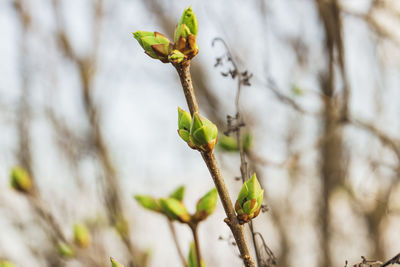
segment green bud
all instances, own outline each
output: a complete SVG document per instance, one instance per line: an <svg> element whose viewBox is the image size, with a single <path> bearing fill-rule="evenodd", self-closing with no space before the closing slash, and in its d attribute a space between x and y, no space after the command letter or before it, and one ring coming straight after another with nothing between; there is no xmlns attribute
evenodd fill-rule
<svg viewBox="0 0 400 267"><path fill-rule="evenodd" d="M218 147L225 151L238 151L238 148L236 138L223 134L219 136L218 143Z"/></svg>
<svg viewBox="0 0 400 267"><path fill-rule="evenodd" d="M185 9L179 22L175 29L174 36L174 40L175 44L174 48L184 54L185 58L190 59L194 57L198 53L199 49L196 41L196 37L198 30L198 24L197 19L192 10L190 6L189 8ZM179 60L174 61L173 63L181 63L184 59L180 54Z"/></svg>
<svg viewBox="0 0 400 267"><path fill-rule="evenodd" d="M183 24L185 24L189 30L191 34L196 35L197 35L198 29L198 22L196 16L190 6L189 8L185 9L178 24L178 27Z"/></svg>
<svg viewBox="0 0 400 267"><path fill-rule="evenodd" d="M185 186L181 186L176 189L175 189L173 193L171 193L169 197L181 201L183 200L185 192Z"/></svg>
<svg viewBox="0 0 400 267"><path fill-rule="evenodd" d="M181 138L186 142L190 141L189 140L189 138L190 126L192 121L190 113L178 107L178 133Z"/></svg>
<svg viewBox="0 0 400 267"><path fill-rule="evenodd" d="M90 233L88 229L85 224L80 223L76 223L74 226L74 243L78 246L82 248L85 248L89 246L91 242L91 238Z"/></svg>
<svg viewBox="0 0 400 267"><path fill-rule="evenodd" d="M181 52L180 51L175 49L176 50L173 50L171 54L168 56L168 60L171 62L177 64L175 63L180 63L185 59L185 55Z"/></svg>
<svg viewBox="0 0 400 267"><path fill-rule="evenodd" d="M75 256L75 254L72 248L67 244L63 242L59 242L58 247L58 251L61 256L65 258L71 258Z"/></svg>
<svg viewBox="0 0 400 267"><path fill-rule="evenodd" d="M14 167L11 171L10 180L11 187L16 190L22 192L26 193L30 192L33 188L33 185L32 180L28 172L22 167L16 166L18 167Z"/></svg>
<svg viewBox="0 0 400 267"><path fill-rule="evenodd" d="M168 56L172 48L172 44L170 43L169 39L160 33L156 32L136 31L138 32L133 33L134 37L139 43L145 51L146 54L155 59L158 59L165 63L169 62L168 61Z"/></svg>
<svg viewBox="0 0 400 267"><path fill-rule="evenodd" d="M215 124L212 123L212 122L196 113L195 113L192 120L190 131L190 141L199 149L206 151L212 151L217 141L218 130Z"/></svg>
<svg viewBox="0 0 400 267"><path fill-rule="evenodd" d="M114 259L115 258L110 257L110 260L112 265L110 266L115 267L123 267L125 266L121 264Z"/></svg>
<svg viewBox="0 0 400 267"><path fill-rule="evenodd" d="M15 267L15 266L12 262L5 260L0 260L0 267Z"/></svg>
<svg viewBox="0 0 400 267"><path fill-rule="evenodd" d="M190 220L190 216L186 208L182 202L174 198L162 198L159 200L162 209L164 213L165 214L172 220L177 220L183 223L188 223Z"/></svg>
<svg viewBox="0 0 400 267"><path fill-rule="evenodd" d="M161 212L162 210L160 204L158 200L150 196L144 195L135 195L134 197L141 206L149 210L157 212Z"/></svg>
<svg viewBox="0 0 400 267"><path fill-rule="evenodd" d="M235 204L235 209L237 213L239 221L242 224L246 223L257 216L260 212L263 199L263 195L264 191L261 187L259 183L255 174L249 180L244 183L238 196L237 200Z"/></svg>
<svg viewBox="0 0 400 267"><path fill-rule="evenodd" d="M191 242L190 247L188 258L188 267L198 267L197 260L197 255L194 242ZM201 261L201 267L206 267L206 265L204 261L202 259Z"/></svg>
<svg viewBox="0 0 400 267"><path fill-rule="evenodd" d="M211 190L202 197L198 202L196 208L196 212L193 217L196 221L201 221L205 219L214 212L218 198L218 193L216 188L214 188Z"/></svg>
<svg viewBox="0 0 400 267"><path fill-rule="evenodd" d="M291 87L291 89L292 93L296 96L301 96L303 95L303 91L302 88L301 88L298 86L294 84Z"/></svg>

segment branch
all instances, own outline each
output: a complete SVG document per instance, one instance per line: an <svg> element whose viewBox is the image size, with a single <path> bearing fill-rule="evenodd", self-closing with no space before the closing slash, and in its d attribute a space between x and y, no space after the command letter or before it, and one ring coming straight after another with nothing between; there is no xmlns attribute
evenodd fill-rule
<svg viewBox="0 0 400 267"><path fill-rule="evenodd" d="M243 228L239 223L236 216L229 193L227 189L223 178L220 171L213 151L207 152L202 151L201 154L206 164L213 179L225 211L227 217L225 221L230 228L238 246L242 259L246 267L255 267L255 263L250 254L248 246L245 239ZM190 72L190 61L185 61L180 64L174 64L180 78L189 109L192 115L198 111L197 101L194 92Z"/></svg>

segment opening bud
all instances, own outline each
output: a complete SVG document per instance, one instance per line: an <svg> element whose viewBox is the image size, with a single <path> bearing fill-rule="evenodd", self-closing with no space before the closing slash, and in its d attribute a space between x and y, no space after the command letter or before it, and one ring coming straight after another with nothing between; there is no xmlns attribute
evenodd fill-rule
<svg viewBox="0 0 400 267"><path fill-rule="evenodd" d="M214 148L217 142L218 130L215 124L212 123L212 122L196 113L195 113L192 120L189 139L198 149L205 151L212 151Z"/></svg>
<svg viewBox="0 0 400 267"><path fill-rule="evenodd" d="M244 183L238 196L237 200L235 204L235 208L239 222L242 224L246 223L257 216L260 212L263 199L263 195L264 191L261 187L255 174L249 180Z"/></svg>
<svg viewBox="0 0 400 267"><path fill-rule="evenodd" d="M216 207L217 202L218 198L218 193L216 188L214 188L211 190L202 197L197 203L196 209L196 213L192 216L195 221L200 221L204 220L213 213Z"/></svg>
<svg viewBox="0 0 400 267"><path fill-rule="evenodd" d="M186 208L182 202L174 198L162 198L159 200L162 209L165 214L172 220L177 220L183 223L188 223L190 220L190 216Z"/></svg>
<svg viewBox="0 0 400 267"><path fill-rule="evenodd" d="M14 167L11 171L10 180L11 187L16 190L24 193L28 193L33 189L33 185L32 180L29 174L24 168L17 166L18 167Z"/></svg>
<svg viewBox="0 0 400 267"><path fill-rule="evenodd" d="M74 226L74 243L78 246L82 248L85 248L89 246L91 242L91 238L90 233L88 229L85 224L80 223L76 223Z"/></svg>
<svg viewBox="0 0 400 267"><path fill-rule="evenodd" d="M168 63L168 56L172 49L172 45L167 37L162 34L158 32L136 31L133 35L134 37L139 43L145 51L146 54L155 59L158 59L165 63Z"/></svg>

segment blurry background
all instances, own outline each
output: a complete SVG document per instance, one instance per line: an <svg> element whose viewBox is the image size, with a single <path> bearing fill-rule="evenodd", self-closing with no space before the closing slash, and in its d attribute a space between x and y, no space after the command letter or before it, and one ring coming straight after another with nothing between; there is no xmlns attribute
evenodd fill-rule
<svg viewBox="0 0 400 267"><path fill-rule="evenodd" d="M254 220L255 231L260 232L278 260L278 266L343 266L346 260L352 263L360 261L360 256L383 261L400 252L400 49L400 0L314 0L206 1L49 0L2 0L0 6L0 257L8 259L20 266L109 266L109 255L130 266L181 266L165 218L142 209L132 198L132 194L151 194L157 197L165 196L182 183L187 187L186 202L189 208L214 185L199 153L188 148L177 135L177 105L187 109L177 74L171 65L163 64L146 56L130 33L137 30L159 31L170 37L184 8L191 5L199 21L198 43L201 51L192 62L192 74L202 113L217 124L221 133L227 129L226 115L235 115L236 80L220 75L233 67L223 57L226 53L222 43L211 44L215 37L224 38L240 71L252 72L251 85L242 88L241 107L246 126L244 131L251 134L254 143L247 154L251 172L255 170L266 191L264 201L269 209ZM219 202L217 210L200 228L200 241L207 266L243 266L224 221L224 212ZM90 248L79 250L76 259L66 260L59 256L56 248L60 239L72 240L74 223L79 221L88 224L93 238ZM217 150L217 157L233 199L241 187L238 153ZM9 184L9 172L14 165L21 165L31 172L38 194L34 200L12 190ZM189 229L176 223L180 243L186 256L191 238ZM215 67L218 56L223 58L223 64Z"/></svg>

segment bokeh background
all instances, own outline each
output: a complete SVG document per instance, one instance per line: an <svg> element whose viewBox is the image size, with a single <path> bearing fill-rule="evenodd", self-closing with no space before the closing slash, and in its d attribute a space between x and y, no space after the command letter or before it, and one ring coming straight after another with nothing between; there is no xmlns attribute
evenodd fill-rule
<svg viewBox="0 0 400 267"><path fill-rule="evenodd" d="M179 185L187 187L185 202L192 212L198 198L214 186L199 153L188 148L177 135L177 106L187 108L177 74L173 67L148 58L131 35L136 30L157 30L171 37L183 9L191 5L199 20L198 43L201 51L192 62L192 74L201 112L218 125L220 133L227 129L226 115L234 116L237 80L220 74L232 69L221 41L212 46L212 40L218 36L225 41L240 71L251 73L250 86L242 86L240 105L245 124L244 131L252 136L252 146L246 153L251 172L256 172L265 191L264 203L267 210L254 220L254 229L261 235L278 260L278 266L344 266L346 260L356 264L364 255L367 259L384 261L400 252L400 9L399 0L274 0L244 1L77 0L1 0L0 8L0 258L8 259L20 266L109 266L109 255L129 266L181 266L166 220L160 215L143 210L131 197L135 194L149 194L159 197L167 195ZM243 266L225 223L223 208L219 202L216 212L200 226L200 243L207 266ZM92 246L78 251L74 259L64 260L56 251L60 238L72 240L74 222L84 222L92 232ZM233 200L241 187L239 153L216 149L217 157ZM25 167L33 177L37 194L34 199L13 190L9 184L10 169L17 164ZM191 239L190 229L175 222L180 245L186 255ZM259 238L257 242L262 257L268 257ZM223 64L215 67L217 58L221 58Z"/></svg>

